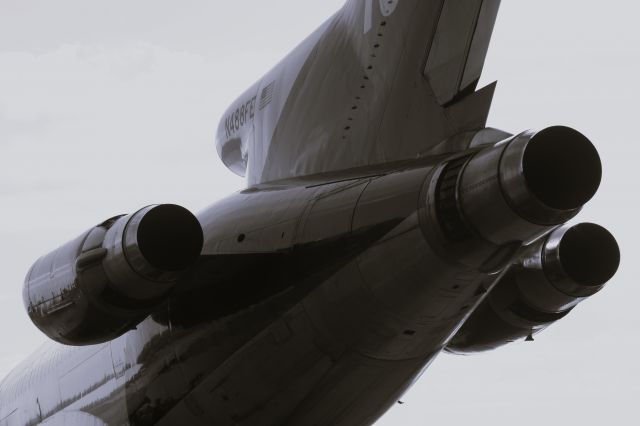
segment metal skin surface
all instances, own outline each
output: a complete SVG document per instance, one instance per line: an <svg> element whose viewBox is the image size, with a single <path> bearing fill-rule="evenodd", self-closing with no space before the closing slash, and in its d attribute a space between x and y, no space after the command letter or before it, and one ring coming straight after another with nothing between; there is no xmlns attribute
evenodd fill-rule
<svg viewBox="0 0 640 426"><path fill-rule="evenodd" d="M205 240L199 256L183 256L197 239L180 220L159 221L147 228L141 212L107 221L36 262L24 285L27 311L46 335L71 346L50 342L16 368L0 385L0 426L49 425L361 425L374 423L415 381L443 349L461 354L490 349L541 331L604 286L616 271L620 255L613 236L594 224L563 227L597 191L601 172L598 155L588 139L572 129L557 127L514 135L485 127L495 84L476 90L500 1L471 0L463 6L456 0L348 0L343 8L241 97L225 113L217 133L217 151L229 169L247 178L247 188L218 202L196 215ZM606 247L607 255L600 255L593 247Z"/></svg>

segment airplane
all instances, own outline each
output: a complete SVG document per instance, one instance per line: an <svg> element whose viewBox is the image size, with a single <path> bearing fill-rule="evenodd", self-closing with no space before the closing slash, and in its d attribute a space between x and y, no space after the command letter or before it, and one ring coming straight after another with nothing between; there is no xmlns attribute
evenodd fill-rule
<svg viewBox="0 0 640 426"><path fill-rule="evenodd" d="M22 292L28 316L50 341L15 368L0 384L0 425L371 425L392 407L442 352L467 355L492 350L518 340L530 340L602 289L617 271L621 253L614 237L603 227L590 223L569 224L598 190L603 172L600 157L590 139L565 125L513 133L486 126L496 84L477 88L501 1L497 0L348 0L342 8L231 105L217 127L216 146L222 162L233 172L246 178L246 189L218 201L196 215L175 204L148 205L135 212L106 219L68 243L36 260L26 277Z"/></svg>

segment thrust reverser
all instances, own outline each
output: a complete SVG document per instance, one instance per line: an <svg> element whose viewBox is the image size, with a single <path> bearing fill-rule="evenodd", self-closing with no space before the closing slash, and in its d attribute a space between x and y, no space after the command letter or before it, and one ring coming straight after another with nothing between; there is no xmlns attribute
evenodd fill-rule
<svg viewBox="0 0 640 426"><path fill-rule="evenodd" d="M197 218L184 208L174 205L148 206L131 215L115 217L91 229L72 241L36 261L27 275L23 291L24 304L33 323L50 338L61 343L73 345L87 345L110 341L136 326L143 319L166 301L167 296L182 275L199 257L203 243L203 232Z"/></svg>
<svg viewBox="0 0 640 426"><path fill-rule="evenodd" d="M601 177L601 164L595 148L582 134L565 127L552 127L537 133L526 132L494 147L447 166L438 185L435 212L449 248L460 257L469 261L488 259L486 253L500 254L479 266L487 271L502 270L506 262L510 269L494 288L486 288L491 292L465 323L447 347L449 351L461 353L489 350L540 331L567 314L581 301L599 291L616 272L620 258L619 248L613 236L603 228L593 224L559 227L575 216L598 189ZM499 250L511 246L512 250Z"/></svg>
<svg viewBox="0 0 640 426"><path fill-rule="evenodd" d="M616 241L606 229L594 224L584 223L560 228L548 236L525 248L515 263L461 328L446 348L451 352L462 353L486 351L535 334L568 314L577 304L600 291L616 272L620 261L620 253Z"/></svg>
<svg viewBox="0 0 640 426"><path fill-rule="evenodd" d="M597 151L587 138L573 129L558 126L548 128L538 132L525 132L470 155L464 155L445 164L433 180L428 202L430 219L427 224L429 235L441 235L441 245L448 247L452 256L472 266L479 266L486 271L503 265L486 263L491 254L505 253L504 247L516 248L545 234L575 217L596 192L600 184L602 169Z"/></svg>

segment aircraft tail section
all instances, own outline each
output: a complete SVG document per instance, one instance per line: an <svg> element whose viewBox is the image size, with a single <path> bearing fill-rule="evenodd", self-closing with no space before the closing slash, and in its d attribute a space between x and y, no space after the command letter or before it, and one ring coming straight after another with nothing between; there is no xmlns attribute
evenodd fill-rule
<svg viewBox="0 0 640 426"><path fill-rule="evenodd" d="M489 44L500 0L472 0L461 2L454 0L349 0L345 6L233 104L223 119L218 130L218 151L225 164L236 173L246 176L250 185L282 179L414 158L455 134L484 127L493 95L494 86L475 92Z"/></svg>
<svg viewBox="0 0 640 426"><path fill-rule="evenodd" d="M440 104L444 105L453 101L458 97L474 90L480 77L501 0L470 0L464 2L449 0L444 2L425 65L424 74L428 80L436 98Z"/></svg>

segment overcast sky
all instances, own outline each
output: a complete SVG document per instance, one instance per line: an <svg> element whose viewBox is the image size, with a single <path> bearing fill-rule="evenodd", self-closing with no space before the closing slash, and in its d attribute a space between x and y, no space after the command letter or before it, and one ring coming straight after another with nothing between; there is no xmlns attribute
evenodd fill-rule
<svg viewBox="0 0 640 426"><path fill-rule="evenodd" d="M343 0L298 0L172 1L0 0L0 271L0 378L45 339L31 324L22 306L21 289L25 273L36 258L105 218L157 202L178 202L196 211L219 198L242 187L243 181L226 170L215 154L213 134L224 108L340 6ZM639 163L640 27L637 22L640 6L631 1L543 0L530 1L504 0L483 76L483 83L500 80L489 125L514 132L556 124L572 125L590 137L599 149L606 169L601 190L578 219L601 223L617 236L624 256L620 272L606 289L543 334L534 343L518 344L476 357L442 356L379 425L476 424L535 426L567 423L585 426L640 424L637 403L640 398L639 287L632 266L640 256L638 171Z"/></svg>

